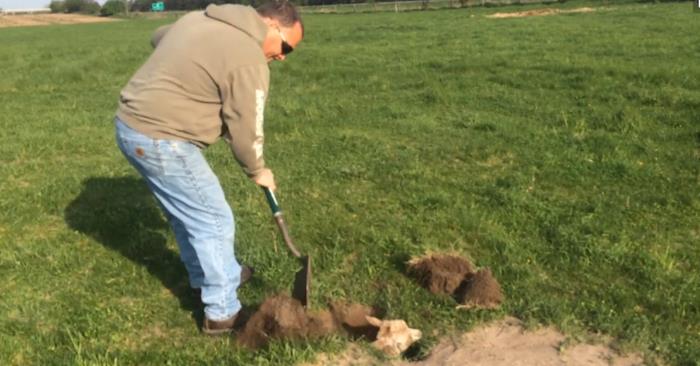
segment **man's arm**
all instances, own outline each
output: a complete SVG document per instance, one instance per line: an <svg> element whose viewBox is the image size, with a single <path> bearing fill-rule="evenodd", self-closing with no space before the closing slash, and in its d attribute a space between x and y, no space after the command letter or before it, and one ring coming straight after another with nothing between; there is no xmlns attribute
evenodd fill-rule
<svg viewBox="0 0 700 366"><path fill-rule="evenodd" d="M226 128L224 137L229 144L235 158L241 166L246 174L258 184L275 189L274 179L270 170L266 169L263 154L264 133L263 128L265 106L269 83L269 70L267 65L250 65L236 68L230 72L227 80L220 88L222 103L221 116Z"/></svg>
<svg viewBox="0 0 700 366"><path fill-rule="evenodd" d="M151 44L153 48L156 48L157 46L165 35L170 29L172 26L172 24L168 24L170 25L165 25L158 28L156 30L153 34L151 38Z"/></svg>

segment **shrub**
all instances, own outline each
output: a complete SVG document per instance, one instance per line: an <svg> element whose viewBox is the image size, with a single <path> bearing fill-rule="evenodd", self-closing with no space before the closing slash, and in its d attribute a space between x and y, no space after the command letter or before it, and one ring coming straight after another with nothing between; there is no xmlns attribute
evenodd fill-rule
<svg viewBox="0 0 700 366"><path fill-rule="evenodd" d="M99 13L101 7L98 3L92 0L65 0L64 3L65 8L65 12L70 13L78 13L95 14Z"/></svg>
<svg viewBox="0 0 700 366"><path fill-rule="evenodd" d="M110 16L118 14L124 13L127 5L125 0L108 0L102 7L100 10L100 15L105 16Z"/></svg>
<svg viewBox="0 0 700 366"><path fill-rule="evenodd" d="M150 11L151 9L151 3L155 1L153 0L135 0L131 2L131 8L129 8L133 11Z"/></svg>
<svg viewBox="0 0 700 366"><path fill-rule="evenodd" d="M52 1L49 6L49 9L50 7L52 13L62 13L66 11L65 6L65 2L63 1Z"/></svg>
<svg viewBox="0 0 700 366"><path fill-rule="evenodd" d="M101 6L95 1L85 1L85 5L83 7L80 12L82 13L89 14L97 14L101 11Z"/></svg>
<svg viewBox="0 0 700 366"><path fill-rule="evenodd" d="M74 13L78 12L82 9L84 2L83 0L65 0L64 3L65 12L70 13Z"/></svg>

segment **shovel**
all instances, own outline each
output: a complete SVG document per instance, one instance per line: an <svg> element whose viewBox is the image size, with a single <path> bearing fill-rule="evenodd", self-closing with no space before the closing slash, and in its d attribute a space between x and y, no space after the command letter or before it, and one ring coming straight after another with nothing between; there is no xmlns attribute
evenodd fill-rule
<svg viewBox="0 0 700 366"><path fill-rule="evenodd" d="M302 266L301 270L296 273L292 295L293 298L301 302L304 308L307 308L309 304L309 293L311 278L311 258L308 256L302 256L293 243L284 220L282 211L274 194L268 187L262 187L276 223L283 237L285 244L295 257L299 259Z"/></svg>

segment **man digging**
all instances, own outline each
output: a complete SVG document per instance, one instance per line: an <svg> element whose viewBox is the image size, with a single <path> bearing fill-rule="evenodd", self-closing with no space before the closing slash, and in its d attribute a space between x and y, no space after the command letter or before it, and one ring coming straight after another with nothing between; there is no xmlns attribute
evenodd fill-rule
<svg viewBox="0 0 700 366"><path fill-rule="evenodd" d="M265 166L263 155L263 114L269 83L269 62L284 59L303 39L303 24L294 6L285 0L266 3L257 8L238 5L211 5L204 11L188 13L172 25L159 28L151 39L155 50L122 91L115 120L117 144L129 162L141 174L169 220L179 246L181 258L188 272L190 286L199 295L204 306L203 333L220 334L230 332L241 307L236 288L250 275L250 270L242 270L234 255L234 217L218 180L203 156L202 149L224 137L245 173L257 184L275 190L275 182L272 172Z"/></svg>

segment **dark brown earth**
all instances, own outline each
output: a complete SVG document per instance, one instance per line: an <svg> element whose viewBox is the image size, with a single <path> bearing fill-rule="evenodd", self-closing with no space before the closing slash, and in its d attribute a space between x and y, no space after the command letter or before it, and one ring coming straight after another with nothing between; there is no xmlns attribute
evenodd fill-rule
<svg viewBox="0 0 700 366"><path fill-rule="evenodd" d="M378 310L365 305L341 302L332 302L327 310L308 312L298 300L292 298L285 294L279 294L266 299L256 312L250 317L236 337L238 344L255 349L265 346L272 339L287 339L291 340L316 338L332 334L341 334L354 339L363 338L373 342L377 338L378 328L367 321L366 316L377 316ZM408 267L409 274L413 276L426 288L433 293L451 295L465 307L493 308L499 306L503 299L500 284L493 278L490 268L484 268L475 273L471 263L466 259L456 255L435 254L410 261Z"/></svg>
<svg viewBox="0 0 700 366"><path fill-rule="evenodd" d="M377 338L378 328L368 322L365 316L377 316L378 310L362 304L349 304L341 302L331 303L331 312L337 323L342 330L353 339L364 338L370 341L374 341Z"/></svg>
<svg viewBox="0 0 700 366"><path fill-rule="evenodd" d="M464 280L466 275L473 272L473 266L469 261L459 256L453 255L434 254L409 261L408 268L409 274L415 277L421 285L434 294L453 294Z"/></svg>
<svg viewBox="0 0 700 366"><path fill-rule="evenodd" d="M255 349L265 346L272 339L301 339L316 338L335 333L347 335L354 339L364 337L371 341L376 339L378 329L370 324L366 319L366 315L376 315L375 309L361 304L348 304L341 302L337 302L330 305L330 310L323 310L316 312L307 312L298 300L292 298L285 294L279 294L265 300L258 310L250 318L246 323L243 329L236 337L238 344Z"/></svg>
<svg viewBox="0 0 700 366"><path fill-rule="evenodd" d="M280 295L266 299L257 312L249 319L240 335L238 335L237 340L242 345L252 348L258 348L263 346L272 338L283 338L296 339L307 336L308 330L308 326L309 320L300 302L285 295Z"/></svg>
<svg viewBox="0 0 700 366"><path fill-rule="evenodd" d="M408 264L408 273L418 281L421 285L432 293L452 295L462 308L483 308L492 309L497 307L503 302L503 295L499 284L492 274L491 270L487 268L474 272L473 265L466 259L457 255L436 254L413 259Z"/></svg>
<svg viewBox="0 0 700 366"><path fill-rule="evenodd" d="M490 268L482 268L474 274L468 275L464 282L457 290L454 295L457 301L465 307L469 308L473 307L491 309L496 308L503 302L503 296L500 285L493 276Z"/></svg>

